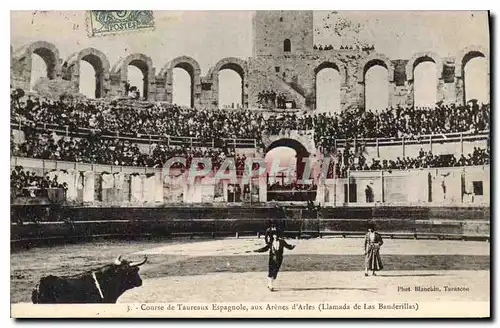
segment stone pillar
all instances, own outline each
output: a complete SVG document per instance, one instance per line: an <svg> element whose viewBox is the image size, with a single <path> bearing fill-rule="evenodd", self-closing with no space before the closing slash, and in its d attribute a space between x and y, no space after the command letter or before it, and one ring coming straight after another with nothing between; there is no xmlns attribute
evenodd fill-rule
<svg viewBox="0 0 500 328"><path fill-rule="evenodd" d="M155 82L156 80L156 93L155 100L160 101L167 101L166 79L165 77L166 76L157 76Z"/></svg>
<svg viewBox="0 0 500 328"><path fill-rule="evenodd" d="M147 79L146 83L144 83L144 87L147 87L147 100L155 100L156 98L156 92L155 73L155 69L153 68L151 69L152 73L150 74L148 73L144 74L144 78L142 79ZM142 93L141 98L145 97Z"/></svg>
<svg viewBox="0 0 500 328"><path fill-rule="evenodd" d="M109 97L119 96L122 97L126 96L124 90L124 84L121 83L121 77L119 73L110 73L110 80L109 87L110 91L107 95Z"/></svg>
<svg viewBox="0 0 500 328"><path fill-rule="evenodd" d="M446 98L445 93L446 93L444 80L443 79L441 75L438 79L437 83L436 102L445 101Z"/></svg>
<svg viewBox="0 0 500 328"><path fill-rule="evenodd" d="M202 93L201 82L201 78L200 73L201 75L201 70L199 69L195 69L191 78L192 88L193 89L192 96L192 103L194 108L200 108L202 103L202 98L201 100Z"/></svg>
<svg viewBox="0 0 500 328"><path fill-rule="evenodd" d="M456 103L460 105L461 105L465 104L464 89L464 83L463 76L459 76L461 77L455 77L455 85Z"/></svg>
<svg viewBox="0 0 500 328"><path fill-rule="evenodd" d="M347 109L351 107L357 107L364 108L365 106L365 83L363 82L358 82L355 87L351 88L350 92L346 95L348 99L348 101L347 105L345 109Z"/></svg>
<svg viewBox="0 0 500 328"><path fill-rule="evenodd" d="M395 107L399 105L404 106L407 104L408 93L408 89L406 85L402 85L404 86L395 86L394 92L392 96L392 100L390 104L391 106Z"/></svg>
<svg viewBox="0 0 500 328"><path fill-rule="evenodd" d="M396 91L396 83L393 81L388 81L388 106L392 106L393 104Z"/></svg>
<svg viewBox="0 0 500 328"><path fill-rule="evenodd" d="M316 195L316 199L314 200L318 203L323 204L325 203L325 184L321 183L318 183L317 191Z"/></svg>
<svg viewBox="0 0 500 328"><path fill-rule="evenodd" d="M456 103L456 86L455 81L449 82L444 81L443 86L443 100L444 104L451 104Z"/></svg>
<svg viewBox="0 0 500 328"><path fill-rule="evenodd" d="M267 183L266 176L259 176L259 202L267 202Z"/></svg>
<svg viewBox="0 0 500 328"><path fill-rule="evenodd" d="M24 56L21 58L13 58L11 65L12 65L11 74L12 88L20 88L26 91L30 91L31 75L31 56Z"/></svg>
<svg viewBox="0 0 500 328"><path fill-rule="evenodd" d="M407 95L406 104L409 106L413 106L414 104L414 80L409 80L411 81L407 81Z"/></svg>
<svg viewBox="0 0 500 328"><path fill-rule="evenodd" d="M340 111L343 111L347 107L349 103L348 98L348 88L345 84L341 83L340 90Z"/></svg>

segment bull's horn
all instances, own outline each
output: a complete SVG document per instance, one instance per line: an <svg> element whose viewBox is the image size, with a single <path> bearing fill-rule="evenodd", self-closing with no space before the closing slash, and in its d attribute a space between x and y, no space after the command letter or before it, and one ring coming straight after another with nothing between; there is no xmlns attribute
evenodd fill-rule
<svg viewBox="0 0 500 328"><path fill-rule="evenodd" d="M138 263L130 263L130 266L140 266L144 264L145 262L146 264L147 258L148 260L147 256L144 256L144 260Z"/></svg>
<svg viewBox="0 0 500 328"><path fill-rule="evenodd" d="M116 265L120 265L122 262L122 256L120 255L115 259L114 264Z"/></svg>

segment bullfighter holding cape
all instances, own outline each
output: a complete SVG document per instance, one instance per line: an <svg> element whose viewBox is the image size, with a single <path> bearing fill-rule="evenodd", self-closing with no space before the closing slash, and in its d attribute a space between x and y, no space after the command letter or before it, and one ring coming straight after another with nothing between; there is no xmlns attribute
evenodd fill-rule
<svg viewBox="0 0 500 328"><path fill-rule="evenodd" d="M365 256L365 276L368 276L368 270L372 271L372 275L376 275L375 272L383 269L383 266L380 255L380 248L383 244L383 240L381 236L375 229L375 224L368 224L368 231L365 236L363 251Z"/></svg>

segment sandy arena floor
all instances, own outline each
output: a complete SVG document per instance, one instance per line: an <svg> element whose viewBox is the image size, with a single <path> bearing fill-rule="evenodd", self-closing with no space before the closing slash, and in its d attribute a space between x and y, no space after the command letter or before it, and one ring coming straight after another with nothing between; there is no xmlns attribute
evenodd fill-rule
<svg viewBox="0 0 500 328"><path fill-rule="evenodd" d="M362 238L330 238L303 240L287 240L297 246L293 251L285 251L284 262L276 284L276 291L272 293L267 290L267 254L253 253L254 249L263 246L263 238L228 238L219 240L186 240L118 242L111 241L39 248L11 253L11 303L30 302L31 290L41 276L49 274L65 275L79 273L108 263L120 254L135 260L147 254L150 260L140 270L144 282L142 287L128 291L119 299L120 303L208 302L317 301L337 300L348 301L392 300L433 301L489 301L490 287L489 271L490 261L488 242L386 239L381 251L384 268L376 277L363 277ZM414 292L414 286L436 286L440 291L428 292ZM446 291L445 286L466 288L466 291ZM411 292L403 291L397 287L410 287Z"/></svg>

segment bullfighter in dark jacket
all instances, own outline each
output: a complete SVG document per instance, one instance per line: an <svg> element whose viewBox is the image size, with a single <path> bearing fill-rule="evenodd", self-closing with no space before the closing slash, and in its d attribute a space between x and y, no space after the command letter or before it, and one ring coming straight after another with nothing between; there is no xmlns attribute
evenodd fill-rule
<svg viewBox="0 0 500 328"><path fill-rule="evenodd" d="M279 236L277 231L273 231L272 236L269 242L263 247L253 251L256 252L264 252L269 251L269 261L268 276L269 280L268 284L268 288L272 291L274 290L273 286L273 282L276 278L278 274L280 268L283 261L283 256L284 248L291 250L295 248L295 245L290 245L283 239Z"/></svg>
<svg viewBox="0 0 500 328"><path fill-rule="evenodd" d="M365 236L363 250L365 257L365 276L368 276L368 270L372 271L372 275L376 275L375 272L383 269L382 261L380 255L380 248L383 244L383 240L381 236L375 229L375 224L368 224L368 231Z"/></svg>

